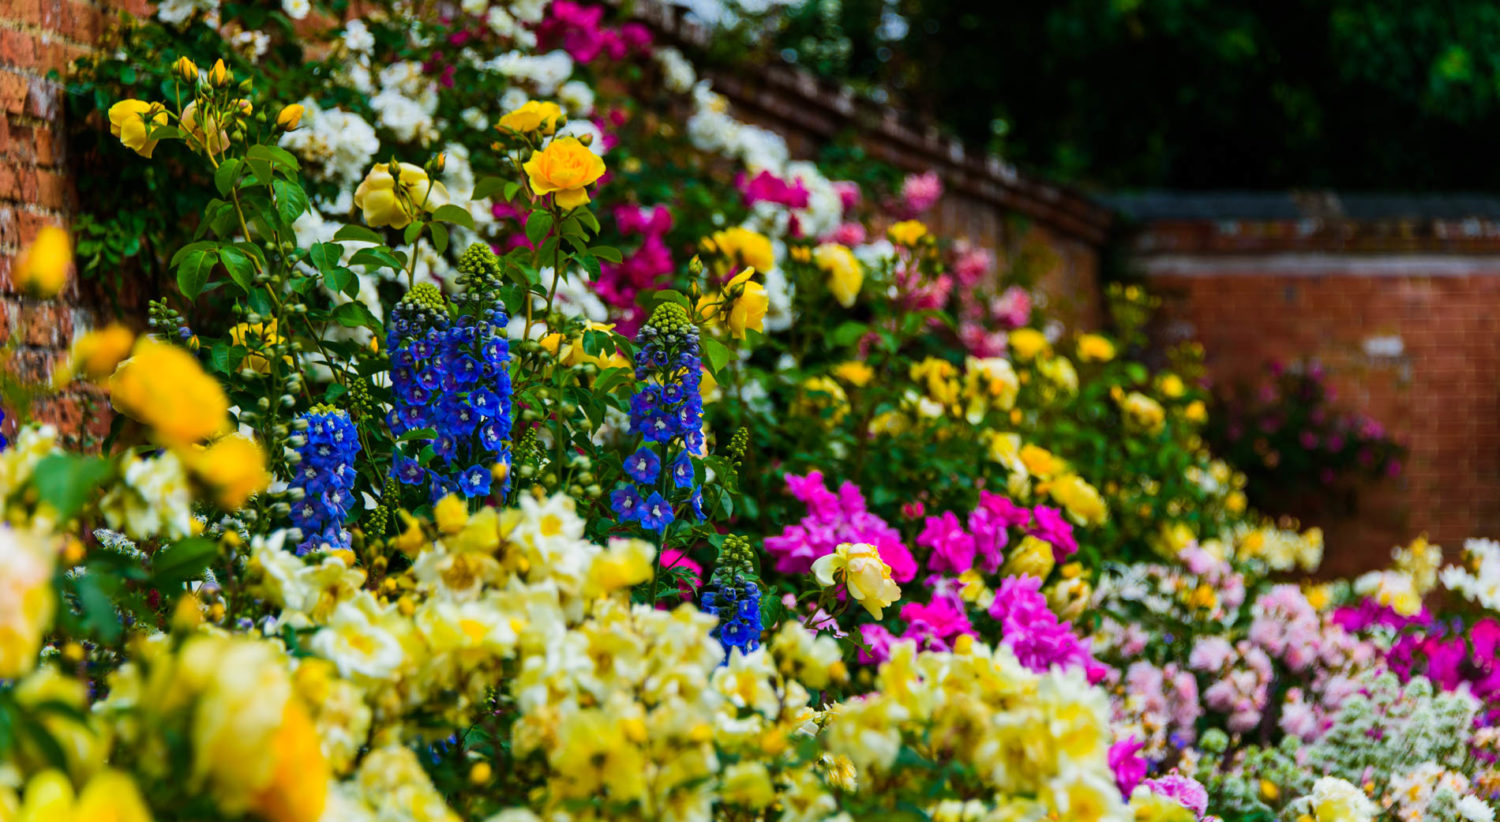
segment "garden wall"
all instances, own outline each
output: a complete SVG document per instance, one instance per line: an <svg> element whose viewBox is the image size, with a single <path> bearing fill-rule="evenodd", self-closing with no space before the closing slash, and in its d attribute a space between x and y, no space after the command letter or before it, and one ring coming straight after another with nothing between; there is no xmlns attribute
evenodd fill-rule
<svg viewBox="0 0 1500 822"><path fill-rule="evenodd" d="M710 75L741 117L785 134L798 156L812 158L821 145L839 135L853 133L871 155L911 171L938 170L948 191L929 221L944 232L993 249L1045 249L1050 263L1039 287L1058 315L1071 325L1095 326L1099 318L1098 258L1109 220L1109 212L1081 197L1025 175L996 159L966 154L963 147L877 107L855 103L850 96L820 86L808 76L777 65L755 75ZM22 372L33 379L47 374L76 329L92 326L101 312L88 307L110 304L71 287L63 299L43 305L17 296L9 271L17 254L45 224L66 225L77 196L69 182L63 125L64 87L48 75L65 73L70 62L90 50L113 14L148 15L151 5L141 0L0 0L0 170L0 340L24 328L16 353ZM95 412L96 399L87 393L70 395L37 410L40 415L76 432L87 419L95 431L108 420ZM706 34L683 24L670 7L639 1L632 11L664 37L690 48Z"/></svg>
<svg viewBox="0 0 1500 822"><path fill-rule="evenodd" d="M1321 204L1292 203L1292 214L1259 195L1213 206L1194 196L1195 206L1156 207L1136 201L1119 204L1146 221L1134 244L1135 260L1165 304L1163 334L1169 338L1196 337L1204 344L1210 376L1220 382L1255 381L1270 361L1315 358L1326 368L1341 406L1371 415L1411 449L1401 476L1358 491L1354 507L1318 511L1312 523L1325 527L1330 548L1325 570L1336 574L1384 565L1391 547L1423 533L1452 552L1468 536L1500 536L1500 283L1500 203L1453 197L1324 199Z"/></svg>

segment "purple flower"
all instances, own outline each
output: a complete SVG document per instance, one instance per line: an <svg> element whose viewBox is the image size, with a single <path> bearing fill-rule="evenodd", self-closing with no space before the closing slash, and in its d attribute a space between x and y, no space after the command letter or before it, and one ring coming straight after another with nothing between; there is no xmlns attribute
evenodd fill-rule
<svg viewBox="0 0 1500 822"><path fill-rule="evenodd" d="M674 519L671 505L657 492L653 492L641 506L640 523L643 528L650 531L663 531Z"/></svg>
<svg viewBox="0 0 1500 822"><path fill-rule="evenodd" d="M642 447L624 461L624 471L637 482L649 485L655 483L659 477L660 467L660 460L652 450Z"/></svg>

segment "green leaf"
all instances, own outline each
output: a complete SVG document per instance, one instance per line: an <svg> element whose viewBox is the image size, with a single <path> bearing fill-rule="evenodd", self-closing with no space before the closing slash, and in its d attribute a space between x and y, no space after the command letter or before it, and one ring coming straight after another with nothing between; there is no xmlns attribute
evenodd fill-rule
<svg viewBox="0 0 1500 822"><path fill-rule="evenodd" d="M449 203L439 207L432 214L432 220L441 221L463 226L471 230L475 229L474 219L468 210L458 205Z"/></svg>
<svg viewBox="0 0 1500 822"><path fill-rule="evenodd" d="M96 488L110 473L109 463L105 459L67 454L55 454L44 457L37 465L31 480L41 501L49 504L57 510L60 519L65 520L76 514Z"/></svg>
<svg viewBox="0 0 1500 822"><path fill-rule="evenodd" d="M254 284L255 266L249 253L242 246L226 246L220 250L219 257L226 268L232 280L248 293L252 290Z"/></svg>
<svg viewBox="0 0 1500 822"><path fill-rule="evenodd" d="M310 208L310 201L305 191L295 182L288 180L273 180L272 187L276 197L276 205L278 213L285 222L289 224L293 222Z"/></svg>
<svg viewBox="0 0 1500 822"><path fill-rule="evenodd" d="M293 171L300 170L300 164L294 155L278 146L263 144L256 144L249 148L246 156L251 159L263 160L275 166L281 167Z"/></svg>
<svg viewBox="0 0 1500 822"><path fill-rule="evenodd" d="M217 253L204 250L197 250L186 255L178 266L176 276L179 289L189 301L194 301L203 290L209 279L210 273L218 258Z"/></svg>
<svg viewBox="0 0 1500 822"><path fill-rule="evenodd" d="M599 260L595 257L589 254L584 253L576 256L576 258L583 266L587 272L591 281L598 282L601 276L601 268Z"/></svg>
<svg viewBox="0 0 1500 822"><path fill-rule="evenodd" d="M336 242L341 241L350 241L367 242L379 245L384 245L384 238L376 232L368 228L352 224L346 224L337 231L332 239Z"/></svg>
<svg viewBox="0 0 1500 822"><path fill-rule="evenodd" d="M440 254L446 252L449 242L449 236L447 228L441 223L435 221L428 226L432 235L432 240L435 250Z"/></svg>
<svg viewBox="0 0 1500 822"><path fill-rule="evenodd" d="M106 643L112 643L120 636L121 628L118 614L113 602L101 586L101 579L106 579L100 574L86 574L78 580L76 591L82 606L86 624L90 630Z"/></svg>
<svg viewBox="0 0 1500 822"><path fill-rule="evenodd" d="M350 265L362 265L375 268L389 268L399 272L403 267L402 262L388 249L381 247L360 249L351 258Z"/></svg>
<svg viewBox="0 0 1500 822"><path fill-rule="evenodd" d="M621 253L618 249L607 246L597 246L590 249L590 253L597 257L601 260L615 264L621 263L622 259Z"/></svg>
<svg viewBox="0 0 1500 822"><path fill-rule="evenodd" d="M201 537L191 537L177 542L157 552L151 558L151 584L164 592L180 586L185 582L199 577L218 555L218 545L216 541Z"/></svg>
<svg viewBox="0 0 1500 822"><path fill-rule="evenodd" d="M310 249L309 258L318 271L326 273L338 266L342 257L343 247L336 243L326 242L316 244Z"/></svg>
<svg viewBox="0 0 1500 822"><path fill-rule="evenodd" d="M169 262L170 266L174 267L178 266L185 257L194 252L199 251L218 248L219 243L212 241L198 241L181 247L173 256Z"/></svg>
<svg viewBox="0 0 1500 822"><path fill-rule="evenodd" d="M514 200L521 187L519 183L514 181L510 181L505 184L503 191L503 196L506 201L510 201Z"/></svg>
<svg viewBox="0 0 1500 822"><path fill-rule="evenodd" d="M413 243L420 235L425 224L420 221L414 221L406 226L403 232L403 242L407 244Z"/></svg>
<svg viewBox="0 0 1500 822"><path fill-rule="evenodd" d="M703 351L707 357L712 371L716 374L728 364L732 355L730 350L717 340L707 336L703 336L701 342Z"/></svg>
<svg viewBox="0 0 1500 822"><path fill-rule="evenodd" d="M830 341L837 346L847 346L853 344L865 334L867 327L861 323L850 321L843 323L836 328L830 336Z"/></svg>
<svg viewBox="0 0 1500 822"><path fill-rule="evenodd" d="M470 199L479 200L492 198L495 193L503 190L507 183L504 178L496 177L487 177L477 180Z"/></svg>
<svg viewBox="0 0 1500 822"><path fill-rule="evenodd" d="M421 428L408 431L396 438L398 442L403 442L415 440L431 440L437 438L437 433L435 429L429 428Z"/></svg>
<svg viewBox="0 0 1500 822"><path fill-rule="evenodd" d="M544 211L533 211L526 220L525 233L530 243L534 246L541 244L550 231L553 225L552 215Z"/></svg>
<svg viewBox="0 0 1500 822"><path fill-rule="evenodd" d="M325 286L333 291L347 294L356 278L352 271L346 268L339 267L325 272L323 276ZM353 289L357 294L357 288Z"/></svg>
<svg viewBox="0 0 1500 822"><path fill-rule="evenodd" d="M589 227L596 236L600 230L600 225L594 214L588 208L581 208L574 211L572 215L581 223Z"/></svg>
<svg viewBox="0 0 1500 822"><path fill-rule="evenodd" d="M214 183L221 196L228 196L238 178L242 162L236 158L229 158L224 160L214 174Z"/></svg>
<svg viewBox="0 0 1500 822"><path fill-rule="evenodd" d="M334 321L345 327L364 327L378 330L380 326L379 322L365 305L359 302L351 302L338 306L331 315Z"/></svg>

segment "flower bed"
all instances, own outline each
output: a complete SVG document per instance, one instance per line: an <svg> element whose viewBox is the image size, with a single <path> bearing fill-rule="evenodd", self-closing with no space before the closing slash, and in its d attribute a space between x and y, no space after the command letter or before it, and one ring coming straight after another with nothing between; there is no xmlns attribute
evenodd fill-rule
<svg viewBox="0 0 1500 822"><path fill-rule="evenodd" d="M428 9L381 5L340 25L313 25L305 3L279 9L171 2L74 76L80 107L98 101L121 186L95 202L75 249L84 272L107 258L129 199L171 187L177 214L149 244L176 284L150 306L147 334L119 324L83 335L49 385L6 384L20 427L0 461L7 524L0 534L0 811L20 819L494 819L1253 819L1493 819L1495 546L1476 541L1453 569L1423 540L1397 553L1391 568L1347 583L1298 583L1322 558L1321 534L1274 525L1247 507L1243 477L1202 445L1209 412L1191 345L1154 371L1141 363L1150 298L1134 286L1110 289L1111 335L1057 328L1026 286L1041 264L1032 248L988 250L936 235L921 219L942 195L938 180L859 161L797 162L777 135L736 121L680 52L655 46L647 30L568 0ZM28 417L28 400L80 381L98 385L118 412L103 450L78 454ZM16 265L18 284L46 300L65 284L75 243L49 234ZM1441 614L1422 604L1437 587L1453 592Z"/></svg>

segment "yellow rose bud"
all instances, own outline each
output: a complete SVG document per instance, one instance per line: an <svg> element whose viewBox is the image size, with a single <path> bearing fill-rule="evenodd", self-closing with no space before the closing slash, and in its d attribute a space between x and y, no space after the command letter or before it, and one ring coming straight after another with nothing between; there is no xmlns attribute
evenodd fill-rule
<svg viewBox="0 0 1500 822"><path fill-rule="evenodd" d="M70 240L66 231L55 226L41 228L33 242L23 253L16 264L14 278L16 285L32 296L45 299L53 297L66 285L73 258Z"/></svg>
<svg viewBox="0 0 1500 822"><path fill-rule="evenodd" d="M222 87L227 85L233 81L233 74L227 67L222 59L217 59L207 75L209 83L215 87Z"/></svg>
<svg viewBox="0 0 1500 822"><path fill-rule="evenodd" d="M304 107L300 104L294 103L286 106L277 114L276 125L285 131L291 131L296 129L300 126L300 121L304 113Z"/></svg>
<svg viewBox="0 0 1500 822"><path fill-rule="evenodd" d="M199 73L196 64L191 60L185 56L178 58L174 63L172 69L174 74L187 83L192 83L196 81Z"/></svg>

